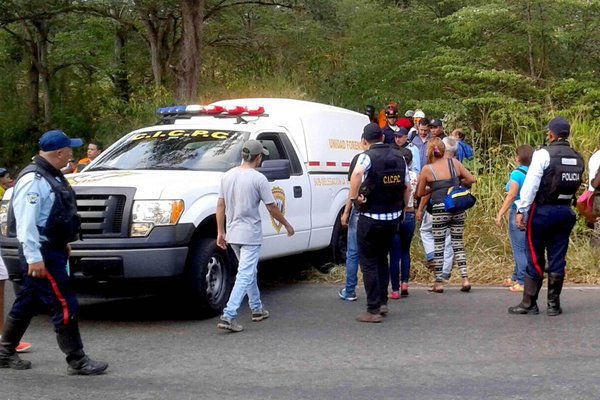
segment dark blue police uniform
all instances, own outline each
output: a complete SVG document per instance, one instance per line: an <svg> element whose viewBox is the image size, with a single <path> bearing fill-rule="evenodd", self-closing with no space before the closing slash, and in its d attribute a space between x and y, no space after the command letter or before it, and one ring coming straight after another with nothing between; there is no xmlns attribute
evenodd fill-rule
<svg viewBox="0 0 600 400"><path fill-rule="evenodd" d="M535 152L521 192L521 199L516 202L519 214L528 214L526 229L528 264L522 301L518 306L508 308L510 314L539 314L537 303L538 295L543 283L544 272L548 272L548 303L547 314L553 316L561 314L560 299L565 273L566 259L570 234L576 222L576 216L571 207L577 191L581 184L584 170L584 161L581 155L571 148L567 138L570 127L562 118L558 117L549 124L551 131L554 122L559 125L555 128L561 136L549 145Z"/></svg>

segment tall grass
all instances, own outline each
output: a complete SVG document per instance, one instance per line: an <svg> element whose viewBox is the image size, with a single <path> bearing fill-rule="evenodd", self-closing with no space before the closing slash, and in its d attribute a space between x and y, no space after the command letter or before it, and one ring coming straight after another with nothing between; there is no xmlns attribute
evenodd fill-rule
<svg viewBox="0 0 600 400"><path fill-rule="evenodd" d="M533 144L531 140L540 138L541 134L522 131L515 134L515 143L499 145L489 148L485 154L480 154L477 162L479 173L473 191L478 200L476 206L469 211L465 231L465 240L470 280L477 284L499 284L503 279L511 277L514 265L510 243L508 237L508 224L506 219L502 228L497 228L494 221L504 199L504 189L510 173L515 165L515 150L517 146L526 143ZM567 261L567 282L579 284L600 284L600 250L590 245L591 231L579 220L571 235ZM600 122L593 122L582 117L571 118L572 124L571 143L575 149L581 153L586 161L596 149L600 135ZM432 279L432 274L425 266L425 258L417 227L411 250L412 257L411 280L418 283L429 283ZM342 282L344 278L344 266L337 266L325 277L314 272L312 277L316 279L324 279L331 282ZM460 275L455 270L451 283L460 283ZM587 189L587 170L583 181Z"/></svg>

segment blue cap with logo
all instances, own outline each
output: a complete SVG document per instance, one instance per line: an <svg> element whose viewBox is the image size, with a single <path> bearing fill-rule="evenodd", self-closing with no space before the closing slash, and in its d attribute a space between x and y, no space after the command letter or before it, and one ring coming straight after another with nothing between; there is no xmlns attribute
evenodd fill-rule
<svg viewBox="0 0 600 400"><path fill-rule="evenodd" d="M67 147L80 147L84 145L82 139L76 138L70 139L64 132L60 130L51 130L44 133L41 137L39 141L39 146L40 150L45 151L53 151L61 149Z"/></svg>

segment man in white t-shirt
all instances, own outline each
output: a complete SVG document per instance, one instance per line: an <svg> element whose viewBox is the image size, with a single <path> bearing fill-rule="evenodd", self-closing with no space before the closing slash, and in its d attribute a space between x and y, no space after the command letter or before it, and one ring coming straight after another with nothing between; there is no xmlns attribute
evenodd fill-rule
<svg viewBox="0 0 600 400"><path fill-rule="evenodd" d="M269 312L263 308L257 282L257 268L262 240L262 227L259 209L260 201L264 203L271 216L284 226L289 237L294 234L294 229L285 218L277 206L269 184L265 176L255 169L261 165L264 156L268 156L269 152L257 140L249 140L244 143L242 150L242 165L232 169L225 173L222 179L216 214L218 231L217 244L220 248L226 249L228 242L238 258L238 269L234 286L228 302L216 327L234 332L243 330L242 325L238 324L236 320L238 308L247 294L252 314L252 321L258 322L269 317Z"/></svg>

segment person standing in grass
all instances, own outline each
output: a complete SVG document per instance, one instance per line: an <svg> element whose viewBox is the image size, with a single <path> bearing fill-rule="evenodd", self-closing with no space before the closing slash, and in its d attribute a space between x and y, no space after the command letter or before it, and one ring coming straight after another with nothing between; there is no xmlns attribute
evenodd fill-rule
<svg viewBox="0 0 600 400"><path fill-rule="evenodd" d="M500 228L502 225L503 217L510 209L509 218L509 234L515 265L512 277L509 281L511 284L509 287L510 291L519 292L523 291L525 275L527 264L526 248L527 244L525 232L520 230L516 224L516 215L517 211L515 201L520 199L520 192L528 170L534 150L530 145L522 145L517 148L516 155L517 168L512 171L506 186L507 195L495 219L496 226Z"/></svg>
<svg viewBox="0 0 600 400"><path fill-rule="evenodd" d="M516 203L517 209L516 224L521 230L525 230L528 244L528 264L525 277L522 301L518 305L508 308L509 314L540 314L537 302L538 295L543 283L544 273L548 272L547 316L556 316L561 314L560 297L563 285L570 234L576 222L576 217L571 207L575 195L581 184L585 167L582 156L572 149L568 140L570 133L570 124L561 117L556 117L547 125L549 144L533 153L531 164L521 190L521 197ZM548 261L546 266L546 254Z"/></svg>
<svg viewBox="0 0 600 400"><path fill-rule="evenodd" d="M431 210L432 227L435 249L434 256L435 282L429 292L443 293L443 281L442 272L447 229L451 234L451 242L456 262L461 272L462 282L461 291L466 292L470 291L471 287L468 277L466 253L464 246L464 225L466 217L466 211L452 213L445 210L444 200L449 188L456 185L459 181L468 188L476 182L476 178L457 160L453 158L447 159L443 156L446 150L443 140L438 137L431 139L427 146L429 164L422 169L418 184L417 196L421 197L422 202L430 202ZM417 219L421 219L422 213L421 207Z"/></svg>
<svg viewBox="0 0 600 400"><path fill-rule="evenodd" d="M261 165L264 156L268 156L269 152L257 140L249 140L244 143L242 150L242 165L223 174L216 212L217 226L217 246L225 250L229 242L238 259L239 263L235 283L226 307L217 325L218 328L234 332L242 331L243 327L236 320L238 310L247 294L252 314L252 321L258 322L269 317L269 312L263 307L257 282L257 268L262 240L262 229L259 206L262 200L271 216L284 226L289 237L294 234L294 229L285 218L277 206L267 179L264 175L255 170Z"/></svg>

